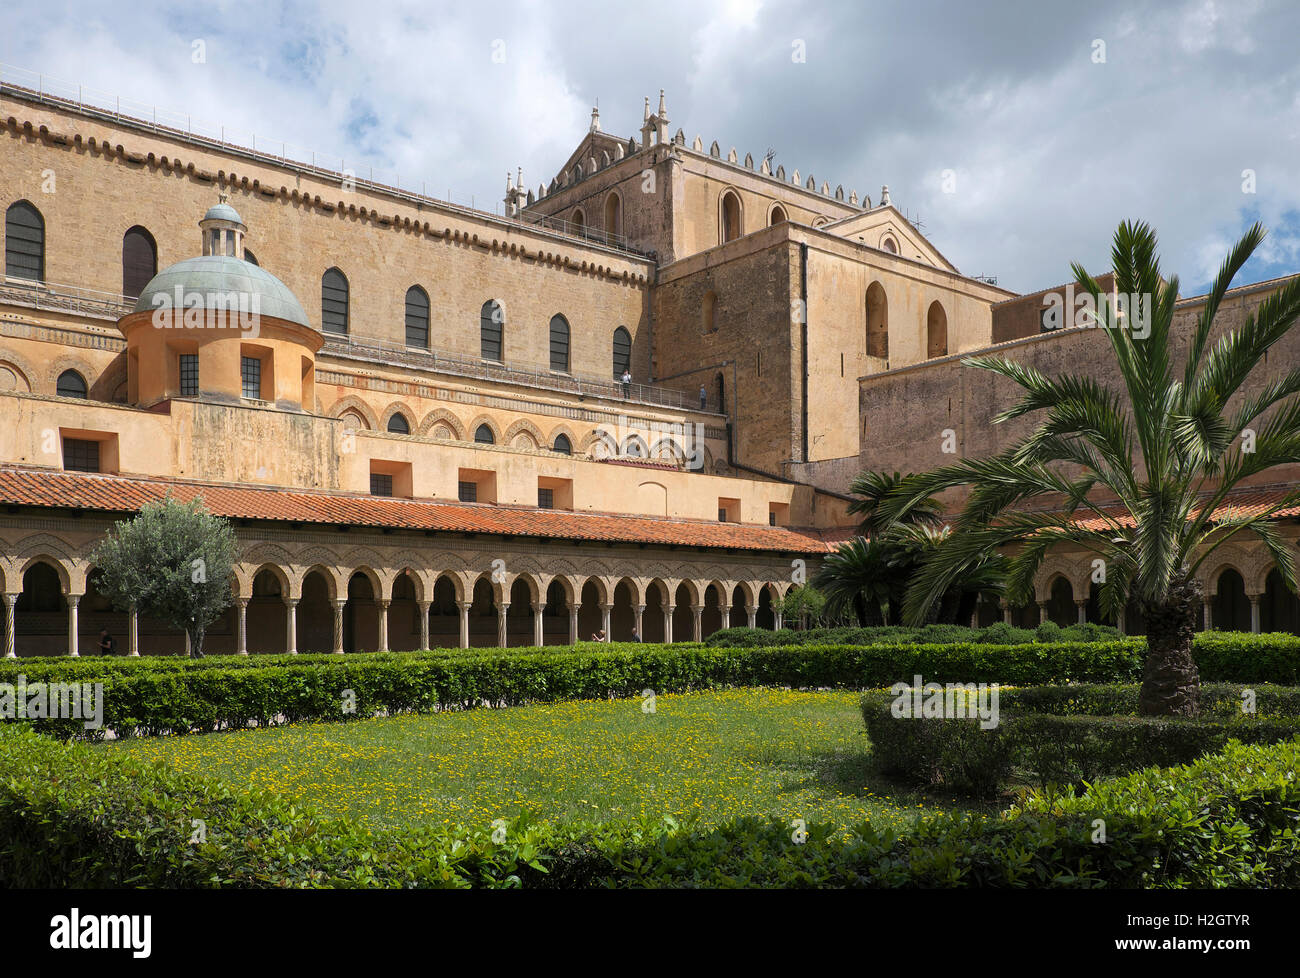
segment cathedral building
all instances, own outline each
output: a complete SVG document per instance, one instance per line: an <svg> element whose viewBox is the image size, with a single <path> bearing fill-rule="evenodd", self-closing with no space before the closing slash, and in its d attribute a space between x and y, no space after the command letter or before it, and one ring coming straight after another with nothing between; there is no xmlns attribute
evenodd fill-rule
<svg viewBox="0 0 1300 978"><path fill-rule="evenodd" d="M152 500L196 498L233 524L240 546L231 610L208 631L207 652L335 652L446 646L567 644L579 639L696 640L728 624L780 628L779 599L852 531L846 487L861 468L919 469L930 463L904 447L961 424L954 365L965 353L1025 342L1022 297L957 270L881 190L878 199L671 128L663 92L636 135L604 133L598 114L559 171L532 189L515 168L498 212L484 211L260 148L7 82L0 84L0 201L5 266L0 291L0 571L6 655L88 653L106 627L129 653L179 652L185 639L159 622L114 610L97 590L89 554L108 528Z"/></svg>

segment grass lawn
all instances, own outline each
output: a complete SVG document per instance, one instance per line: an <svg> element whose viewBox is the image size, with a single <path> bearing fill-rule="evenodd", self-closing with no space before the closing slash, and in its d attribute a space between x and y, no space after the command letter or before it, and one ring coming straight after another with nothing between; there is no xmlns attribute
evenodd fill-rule
<svg viewBox="0 0 1300 978"><path fill-rule="evenodd" d="M273 790L328 813L354 815L377 826L421 822L483 825L530 810L543 820L600 820L667 815L710 824L743 815L770 815L841 825L862 821L900 824L937 805L932 799L880 781L865 768L866 739L856 693L743 689L657 697L654 714L643 711L641 700L585 701L282 727L195 736L153 738L104 743L100 748L160 759L182 770L219 777L233 784Z"/></svg>

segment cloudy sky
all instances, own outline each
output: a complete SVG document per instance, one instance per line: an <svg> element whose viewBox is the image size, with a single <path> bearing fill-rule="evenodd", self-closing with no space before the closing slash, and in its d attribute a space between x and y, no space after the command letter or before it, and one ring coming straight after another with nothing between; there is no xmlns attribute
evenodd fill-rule
<svg viewBox="0 0 1300 978"><path fill-rule="evenodd" d="M1004 287L1026 292L1066 281L1072 259L1099 270L1107 265L1110 234L1122 218L1146 219L1160 231L1166 271L1180 274L1185 296L1203 291L1231 242L1256 218L1272 232L1240 280L1255 281L1300 270L1300 5L1291 0L1192 0L1160 3L1003 0L881 3L780 0L492 3L384 2L136 4L6 0L0 46L6 79L16 67L192 117L193 121L339 158L364 177L368 168L481 207L499 207L507 173L522 165L528 186L550 179L585 131L597 99L604 130L631 136L640 128L643 98L666 89L672 128L757 158L774 149L774 163L878 199L881 185L964 273L995 276Z"/></svg>

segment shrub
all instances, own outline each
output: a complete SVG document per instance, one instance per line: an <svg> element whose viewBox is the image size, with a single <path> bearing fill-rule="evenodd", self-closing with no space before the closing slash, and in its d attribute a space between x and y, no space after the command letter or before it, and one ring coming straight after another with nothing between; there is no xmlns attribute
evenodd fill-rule
<svg viewBox="0 0 1300 978"><path fill-rule="evenodd" d="M746 818L705 830L666 819L596 825L537 825L522 817L506 826L505 842L494 842L488 828L366 830L349 819L326 819L270 794L248 791L83 745L58 743L19 728L0 729L0 881L6 888L201 887L282 888L323 887L781 887L974 887L1151 888L1247 886L1281 888L1300 885L1300 853L1294 821L1300 801L1300 740L1269 746L1230 744L1222 753L1180 768L1154 768L1091 787L1086 793L1032 793L1005 817L925 816L903 830L810 825L801 845L781 820ZM190 842L195 817L207 823L204 841ZM1093 842L1097 818L1105 822L1107 843Z"/></svg>
<svg viewBox="0 0 1300 978"><path fill-rule="evenodd" d="M1052 642L1060 640L1062 628L1054 622L1049 620L1040 623L1035 630L1035 640L1043 642Z"/></svg>
<svg viewBox="0 0 1300 978"><path fill-rule="evenodd" d="M867 694L862 701L862 713L872 747L871 760L881 771L924 785L938 785L987 797L1017 780L1041 786L1078 784L1150 766L1186 763L1225 746L1231 739L1247 743L1274 743L1300 736L1300 690L1283 688L1255 690L1257 713L1241 713L1241 687L1207 687L1207 711L1198 718L1137 717L1138 686L1050 687L1008 691L1000 695L998 726L983 730L977 720L957 718L900 719L892 714L890 694Z"/></svg>

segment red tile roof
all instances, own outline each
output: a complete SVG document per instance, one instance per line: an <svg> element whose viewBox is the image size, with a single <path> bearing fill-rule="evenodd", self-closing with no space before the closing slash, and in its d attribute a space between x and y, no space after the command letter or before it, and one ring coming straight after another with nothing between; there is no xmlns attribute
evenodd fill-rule
<svg viewBox="0 0 1300 978"><path fill-rule="evenodd" d="M1268 485L1266 486L1244 487L1231 491L1220 506L1213 513L1214 518L1221 519L1230 515L1248 517L1263 514L1299 488L1294 485ZM1075 524L1089 530L1104 530L1110 526L1102 517L1095 515L1083 515L1091 511L1080 509L1076 515ZM1132 527L1134 522L1131 516L1123 509L1112 504L1099 504L1100 510L1113 518L1121 527ZM1283 508L1272 515L1272 520L1300 516L1300 505Z"/></svg>
<svg viewBox="0 0 1300 978"><path fill-rule="evenodd" d="M478 505L317 492L0 467L0 504L131 513L169 493L182 502L201 496L208 511L225 518L536 537L560 539L818 554L834 549L821 531L746 524L548 510L508 506Z"/></svg>

